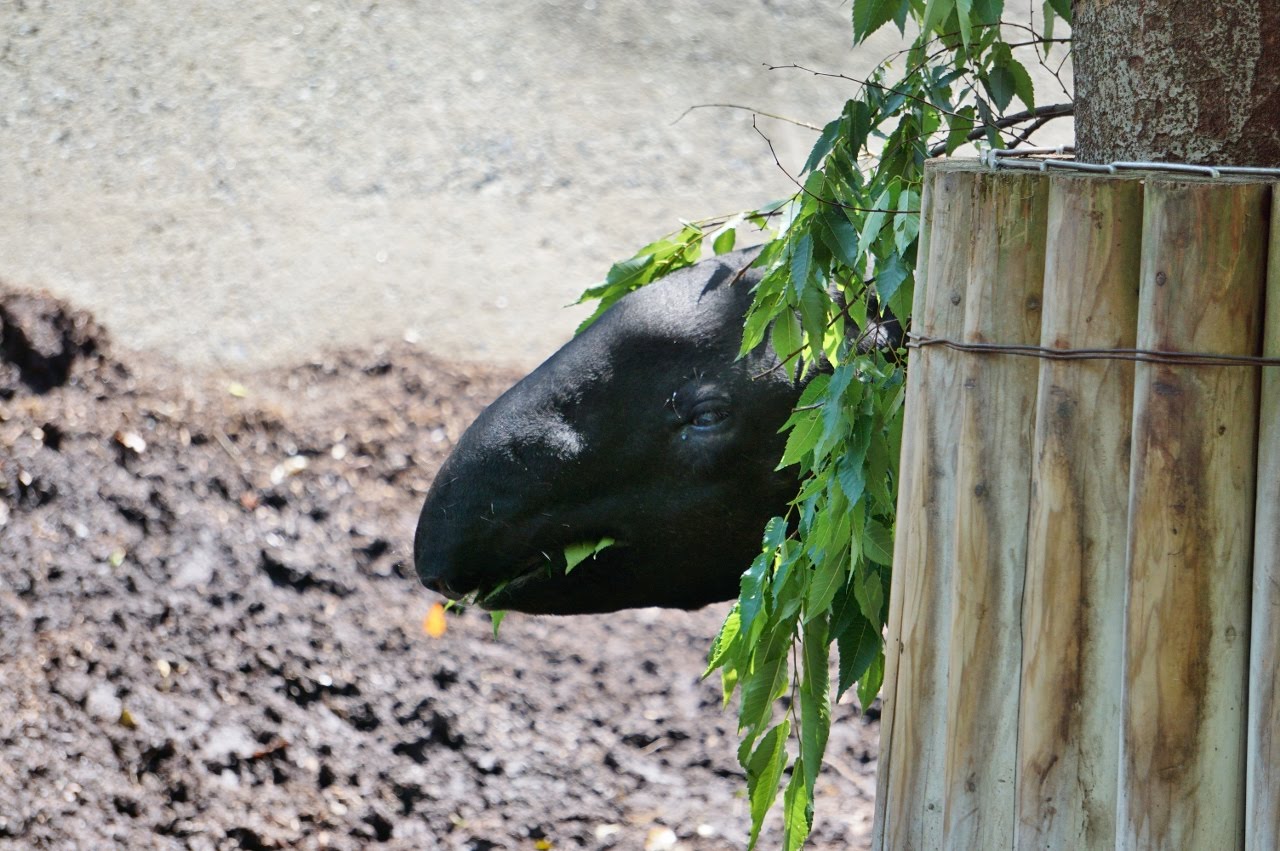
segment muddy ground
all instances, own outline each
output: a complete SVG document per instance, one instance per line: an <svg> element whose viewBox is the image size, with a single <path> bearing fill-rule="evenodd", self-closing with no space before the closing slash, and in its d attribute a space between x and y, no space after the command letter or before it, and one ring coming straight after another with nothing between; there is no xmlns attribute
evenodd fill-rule
<svg viewBox="0 0 1280 851"><path fill-rule="evenodd" d="M442 363L408 346L348 353L230 381L178 373L165 362L114 358L106 335L90 316L47 299L0 291L0 848L70 848L741 849L749 826L731 711L720 711L718 681L699 681L705 650L725 607L690 613L643 610L611 616L552 619L511 615L494 641L487 616L477 610L452 617L442 638L425 635L423 619L433 598L413 578L408 552L416 512L435 469L468 421L514 377ZM845 704L836 708L829 763L821 775L814 849L862 848L869 831L877 725ZM776 847L776 822L763 847Z"/></svg>

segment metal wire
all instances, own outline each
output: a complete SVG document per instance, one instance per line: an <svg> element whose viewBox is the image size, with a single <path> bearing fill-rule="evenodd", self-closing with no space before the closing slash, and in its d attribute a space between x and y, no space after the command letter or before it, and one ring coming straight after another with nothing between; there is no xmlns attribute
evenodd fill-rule
<svg viewBox="0 0 1280 851"><path fill-rule="evenodd" d="M1063 349L1026 345L953 341L949 339L909 333L907 348L920 348L937 345L960 351L994 354L1004 354L1053 360L1111 360L1189 366L1250 366L1257 367L1280 366L1280 357L1268 357L1195 352L1181 352L1123 348L1111 349Z"/></svg>
<svg viewBox="0 0 1280 851"><path fill-rule="evenodd" d="M1074 160L1074 146L1063 146L1054 148L993 149L982 152L979 157L980 162L992 169L1014 169L1046 171L1063 169L1092 173L1116 174L1122 171L1138 170L1202 175L1214 178L1225 176L1246 176L1280 178L1280 168L1271 168L1240 166L1200 165L1164 162L1120 161L1104 164L1085 163Z"/></svg>

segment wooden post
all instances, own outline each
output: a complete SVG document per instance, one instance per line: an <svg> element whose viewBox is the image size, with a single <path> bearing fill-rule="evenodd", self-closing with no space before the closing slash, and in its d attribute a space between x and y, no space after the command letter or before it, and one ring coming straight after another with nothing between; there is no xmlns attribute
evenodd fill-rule
<svg viewBox="0 0 1280 851"><path fill-rule="evenodd" d="M961 419L956 467L949 661L944 847L962 851L1011 847L1013 835L1021 646L1020 628L1038 365L1034 359L1002 356L951 356L961 367ZM1039 344L1044 270L1048 179L1036 172L980 172L977 177L963 335L964 343Z"/></svg>
<svg viewBox="0 0 1280 851"><path fill-rule="evenodd" d="M1280 369L1267 369L1261 404L1258 367L1107 359L1034 361L1007 353L968 353L930 346L912 350L899 496L874 847L881 849L1275 849L1280 842ZM1247 180L990 172L970 164L933 162L926 169L913 333L918 337L1063 349L1121 349L1250 356L1260 353L1264 286L1270 275L1266 353L1280 357L1280 190Z"/></svg>
<svg viewBox="0 0 1280 851"><path fill-rule="evenodd" d="M1262 379L1255 532L1251 636L1246 788L1246 846L1250 851L1280 848L1280 645L1280 368L1265 368ZM1273 187L1266 306L1264 355L1280 358L1280 192Z"/></svg>
<svg viewBox="0 0 1280 851"><path fill-rule="evenodd" d="M904 428L898 518L909 518L911 534L895 537L895 576L890 599L887 674L882 721L874 848L895 850L939 848L942 835L947 684L946 654L937 647L936 625L949 622L950 546L954 491L954 441L947 437L957 433L959 402L956 360L940 349L913 351ZM927 272L917 276L913 310L913 329L923 335L954 338L961 332L968 270L968 246L975 175L971 172L936 172L926 168L922 233L928 232L921 246Z"/></svg>
<svg viewBox="0 0 1280 851"><path fill-rule="evenodd" d="M1023 648L1019 731L1017 849L1114 849L1119 736L1133 364L1116 360L1040 361L1026 584L1023 609ZM1142 221L1142 183L1134 179L1063 175L1054 178L1049 200L1042 345L1056 349L1133 348L1135 344Z"/></svg>
<svg viewBox="0 0 1280 851"><path fill-rule="evenodd" d="M1241 847L1244 830L1244 726L1259 373L1253 368L1139 364L1136 370L1130 498L1124 680L1117 849L1224 849ZM1266 185L1147 177L1138 340L1139 348L1253 355L1258 354L1269 199Z"/></svg>

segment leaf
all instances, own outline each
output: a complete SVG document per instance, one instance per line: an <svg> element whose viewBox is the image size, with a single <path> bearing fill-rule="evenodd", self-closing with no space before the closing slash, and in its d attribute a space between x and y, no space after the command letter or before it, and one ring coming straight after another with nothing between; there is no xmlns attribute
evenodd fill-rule
<svg viewBox="0 0 1280 851"><path fill-rule="evenodd" d="M493 635L496 640L499 635L499 629L507 614L505 610L493 610L489 612L491 620Z"/></svg>
<svg viewBox="0 0 1280 851"><path fill-rule="evenodd" d="M839 137L843 122L843 116L827 123L811 151L805 164L801 170L801 174L814 170L828 154Z"/></svg>
<svg viewBox="0 0 1280 851"><path fill-rule="evenodd" d="M845 577L845 566L842 559L826 558L816 565L816 570L809 584L804 608L810 618L822 615L827 611L837 591L843 586Z"/></svg>
<svg viewBox="0 0 1280 851"><path fill-rule="evenodd" d="M797 765L796 772L805 774L805 783L809 790L813 789L826 747L830 729L830 700L828 619L824 616L810 620L804 627L802 646L804 661L804 674L800 689L801 714L799 763L803 763L804 769Z"/></svg>
<svg viewBox="0 0 1280 851"><path fill-rule="evenodd" d="M921 21L921 32L927 36L941 27L954 10L956 0L927 0Z"/></svg>
<svg viewBox="0 0 1280 851"><path fill-rule="evenodd" d="M994 65L983 79L984 83L993 103L998 111L1003 112L1007 109L1016 91L1016 81L1012 72L1004 65Z"/></svg>
<svg viewBox="0 0 1280 851"><path fill-rule="evenodd" d="M963 45L967 48L970 46L972 38L972 29L970 12L972 5L972 0L956 0L955 5L955 11L957 18L957 25L961 35Z"/></svg>
<svg viewBox="0 0 1280 851"><path fill-rule="evenodd" d="M1031 77L1023 64L1015 59L1010 58L1003 66L1012 76L1014 83L1014 92L1028 109L1035 109L1034 85Z"/></svg>
<svg viewBox="0 0 1280 851"><path fill-rule="evenodd" d="M796 421L789 434L782 458L776 469L780 470L800 461L803 456L812 450L821 436L822 430L822 422L820 412L816 410L804 411L802 416Z"/></svg>
<svg viewBox="0 0 1280 851"><path fill-rule="evenodd" d="M725 226L713 241L713 251L718 255L727 253L733 250L736 239L736 228L729 226Z"/></svg>
<svg viewBox="0 0 1280 851"><path fill-rule="evenodd" d="M785 642L775 634L764 650L766 656L741 684L742 694L739 712L739 731L760 729L769 719L772 713L772 704L785 690L788 681L789 667L785 650L790 643L789 633Z"/></svg>
<svg viewBox="0 0 1280 851"><path fill-rule="evenodd" d="M735 604L728 614L714 640L708 655L708 663L702 677L707 677L715 670L724 665L730 655L738 649L741 632L741 613L739 605Z"/></svg>
<svg viewBox="0 0 1280 851"><path fill-rule="evenodd" d="M899 254L893 253L877 268L875 281L877 296L882 304L887 304L892 300L902 282L911 274Z"/></svg>
<svg viewBox="0 0 1280 851"><path fill-rule="evenodd" d="M784 794L783 817L783 851L797 851L802 848L812 828L813 812L811 784L807 783L802 773L802 763L798 760Z"/></svg>
<svg viewBox="0 0 1280 851"><path fill-rule="evenodd" d="M749 568L743 574L740 580L739 608L740 612L740 629L744 632L750 634L756 619L763 607L764 599L764 576L772 560L773 548L770 549L756 557Z"/></svg>
<svg viewBox="0 0 1280 851"><path fill-rule="evenodd" d="M905 0L855 0L853 7L853 21L854 41L855 45L862 42L882 26L892 20L899 11L899 7L906 7L910 4Z"/></svg>
<svg viewBox="0 0 1280 851"><path fill-rule="evenodd" d="M873 520L868 523L864 540L864 550L872 561L888 566L892 564L892 555L893 545L892 534L879 522Z"/></svg>
<svg viewBox="0 0 1280 851"><path fill-rule="evenodd" d="M875 699L878 695L883 682L885 663L882 644L877 641L877 653L859 680L858 695L859 702L864 711Z"/></svg>
<svg viewBox="0 0 1280 851"><path fill-rule="evenodd" d="M892 194L890 189L886 187L871 206L874 211L866 214L861 232L858 240L862 246L870 246L874 244L885 222L886 210L890 208Z"/></svg>
<svg viewBox="0 0 1280 851"><path fill-rule="evenodd" d="M1057 14L1061 18L1070 25L1072 19L1071 14L1071 0L1047 0L1048 3Z"/></svg>
<svg viewBox="0 0 1280 851"><path fill-rule="evenodd" d="M1004 6L1004 0L973 0L971 14L971 18L977 26L996 24L1000 21ZM998 32L998 28L991 28Z"/></svg>
<svg viewBox="0 0 1280 851"><path fill-rule="evenodd" d="M877 656L881 654L882 642L880 633L859 611L850 621L843 631L835 637L839 653L839 677L837 689L837 699L841 696L870 669Z"/></svg>
<svg viewBox="0 0 1280 851"><path fill-rule="evenodd" d="M837 479L846 497L850 503L856 503L861 499L865 488L865 473L862 457L855 457L847 454L839 460L836 473ZM862 452L865 456L865 444Z"/></svg>
<svg viewBox="0 0 1280 851"><path fill-rule="evenodd" d="M795 381L798 366L799 354L802 350L803 340L799 317L792 310L783 310L774 321L771 337L772 346L790 380Z"/></svg>
<svg viewBox="0 0 1280 851"><path fill-rule="evenodd" d="M593 557L616 542L613 538L605 536L594 542L582 542L566 545L563 550L566 561L565 574L567 575L582 562L589 557Z"/></svg>
<svg viewBox="0 0 1280 851"><path fill-rule="evenodd" d="M813 229L835 258L846 266L853 267L857 265L859 258L859 242L857 230L841 208L827 205L814 220Z"/></svg>
<svg viewBox="0 0 1280 851"><path fill-rule="evenodd" d="M764 736L744 767L747 773L748 789L752 819L752 829L748 848L753 849L757 843L764 817L777 795L779 783L787 757L785 743L790 731L790 722L784 719Z"/></svg>
<svg viewBox="0 0 1280 851"><path fill-rule="evenodd" d="M812 285L813 279L813 247L812 236L806 232L800 236L795 245L791 257L791 285L797 298L801 297L806 289Z"/></svg>
<svg viewBox="0 0 1280 851"><path fill-rule="evenodd" d="M883 613L884 605L884 588L880 578L880 571L868 565L867 569L858 570L852 582L859 609L867 620L875 627L884 625Z"/></svg>

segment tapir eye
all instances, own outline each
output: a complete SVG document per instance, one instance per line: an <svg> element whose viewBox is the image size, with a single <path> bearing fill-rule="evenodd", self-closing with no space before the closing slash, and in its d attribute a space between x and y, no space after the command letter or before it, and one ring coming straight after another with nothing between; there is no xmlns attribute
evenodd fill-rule
<svg viewBox="0 0 1280 851"><path fill-rule="evenodd" d="M690 424L697 428L712 428L727 419L729 413L720 402L715 404L700 405L691 413Z"/></svg>

